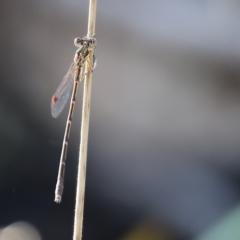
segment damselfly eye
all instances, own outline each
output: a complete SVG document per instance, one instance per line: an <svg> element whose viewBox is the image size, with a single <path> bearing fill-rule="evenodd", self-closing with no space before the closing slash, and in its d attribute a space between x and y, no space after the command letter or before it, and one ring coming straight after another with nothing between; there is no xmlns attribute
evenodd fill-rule
<svg viewBox="0 0 240 240"><path fill-rule="evenodd" d="M82 38L78 37L79 38L75 38L74 41L74 45L78 47L80 47L82 44Z"/></svg>
<svg viewBox="0 0 240 240"><path fill-rule="evenodd" d="M96 47L97 43L97 42L96 38L92 38L89 42L90 47L93 49Z"/></svg>

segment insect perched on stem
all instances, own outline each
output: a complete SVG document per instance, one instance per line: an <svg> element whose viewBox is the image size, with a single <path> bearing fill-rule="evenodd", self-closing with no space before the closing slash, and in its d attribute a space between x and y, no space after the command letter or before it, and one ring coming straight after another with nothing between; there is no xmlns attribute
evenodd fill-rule
<svg viewBox="0 0 240 240"><path fill-rule="evenodd" d="M75 105L78 86L79 82L83 79L84 75L85 63L87 63L90 70L93 71L96 65L96 60L93 55L93 62L91 62L89 58L89 54L96 46L97 42L95 37L91 38L85 37L80 38L75 38L74 43L78 48L75 54L73 62L64 78L54 94L51 101L51 112L53 117L57 118L64 108L65 107L71 92L72 92L70 103L69 111L67 119L61 155L58 174L57 182L55 192L55 202L60 203L61 201L64 185L64 180L66 157L67 151L73 113Z"/></svg>

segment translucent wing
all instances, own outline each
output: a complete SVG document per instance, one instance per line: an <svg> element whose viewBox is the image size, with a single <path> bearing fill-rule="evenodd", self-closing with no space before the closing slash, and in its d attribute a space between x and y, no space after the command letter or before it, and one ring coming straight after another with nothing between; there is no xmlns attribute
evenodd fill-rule
<svg viewBox="0 0 240 240"><path fill-rule="evenodd" d="M56 118L57 118L64 108L65 107L73 88L75 71L75 65L76 64L72 63L67 73L63 79L61 83L54 94L51 101L51 112L53 117Z"/></svg>

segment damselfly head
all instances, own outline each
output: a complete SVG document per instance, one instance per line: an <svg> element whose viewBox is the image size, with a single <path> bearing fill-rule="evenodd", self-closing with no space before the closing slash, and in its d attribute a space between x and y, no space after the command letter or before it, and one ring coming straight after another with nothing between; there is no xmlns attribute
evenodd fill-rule
<svg viewBox="0 0 240 240"><path fill-rule="evenodd" d="M82 47L84 45L88 45L90 49L91 50L95 48L97 44L97 41L95 37L91 38L85 37L77 37L79 38L75 38L74 42L75 46L80 47Z"/></svg>

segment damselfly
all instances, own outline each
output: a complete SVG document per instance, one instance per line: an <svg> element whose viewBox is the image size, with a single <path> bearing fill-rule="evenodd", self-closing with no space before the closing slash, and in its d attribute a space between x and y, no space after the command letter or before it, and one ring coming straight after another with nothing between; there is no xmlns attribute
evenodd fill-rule
<svg viewBox="0 0 240 240"><path fill-rule="evenodd" d="M67 73L63 79L61 83L54 94L51 101L51 113L54 118L58 117L66 105L71 92L72 91L68 116L66 124L65 132L63 142L59 168L57 181L55 193L55 202L60 203L61 201L64 185L64 180L66 157L67 151L71 125L76 98L78 86L79 82L83 80L84 74L84 67L86 62L92 72L96 64L95 58L93 55L93 63L89 59L89 52L93 50L96 46L97 42L95 37L91 38L85 37L80 38L75 38L74 43L78 48L75 54L73 63L71 65Z"/></svg>

